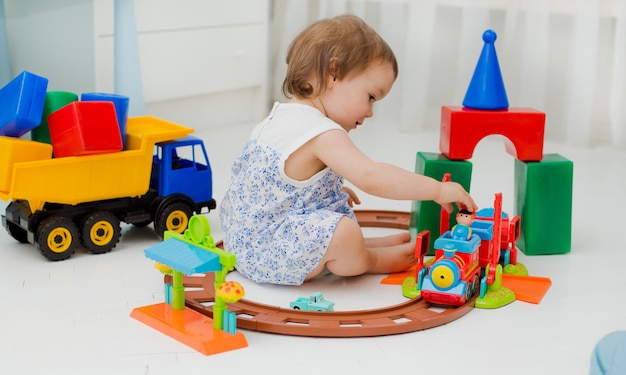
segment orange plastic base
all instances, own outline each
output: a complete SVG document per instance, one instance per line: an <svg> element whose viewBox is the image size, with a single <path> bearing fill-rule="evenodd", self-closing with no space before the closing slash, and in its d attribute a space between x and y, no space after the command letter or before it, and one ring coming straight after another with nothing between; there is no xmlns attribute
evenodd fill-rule
<svg viewBox="0 0 626 375"><path fill-rule="evenodd" d="M173 338L206 355L210 355L241 348L248 346L245 336L240 332L237 332L233 335L224 331L215 330L213 326L213 320L206 316L186 307L182 310L173 310L169 304L162 303L132 309L130 316L159 331L164 334Z"/></svg>
<svg viewBox="0 0 626 375"><path fill-rule="evenodd" d="M416 267L414 266L408 269L408 270L396 273L392 273L383 278L380 283L382 284L395 285L402 285L403 281L408 277L411 276L415 277L416 273Z"/></svg>
<svg viewBox="0 0 626 375"><path fill-rule="evenodd" d="M551 279L544 277L515 275L509 274L503 274L502 285L512 290L516 295L516 299L522 301L539 304L545 294L551 285Z"/></svg>

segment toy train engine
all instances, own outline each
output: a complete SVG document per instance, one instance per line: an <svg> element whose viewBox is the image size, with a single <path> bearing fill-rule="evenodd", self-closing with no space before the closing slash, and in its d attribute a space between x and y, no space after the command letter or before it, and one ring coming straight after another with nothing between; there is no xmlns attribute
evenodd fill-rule
<svg viewBox="0 0 626 375"><path fill-rule="evenodd" d="M408 276L403 282L402 292L405 297L414 298L421 296L425 301L434 304L450 306L460 306L471 301L475 294L480 293L475 302L475 307L494 308L503 306L515 300L515 293L502 285L503 266L500 262L502 253L509 253L509 261L514 262L515 242L519 234L519 216L510 220L502 211L502 193L496 193L493 209L481 210L469 221L467 216L471 212L460 210L457 216L457 224L442 234L434 243L435 257L428 262L424 262L424 257L428 252L428 231L423 231L417 235L415 255L418 259L415 276ZM520 273L525 268L517 263L513 268ZM442 220L443 224L448 220Z"/></svg>
<svg viewBox="0 0 626 375"><path fill-rule="evenodd" d="M446 232L435 241L435 260L425 271L420 286L422 298L427 302L452 306L460 306L470 300L479 289L482 266L480 260L480 254L490 247L493 236L493 222L475 220L471 225L472 233L469 240L453 238L450 231Z"/></svg>

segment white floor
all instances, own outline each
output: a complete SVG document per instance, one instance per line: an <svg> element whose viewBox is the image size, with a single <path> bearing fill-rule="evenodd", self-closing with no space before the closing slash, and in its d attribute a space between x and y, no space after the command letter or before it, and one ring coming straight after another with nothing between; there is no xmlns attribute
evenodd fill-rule
<svg viewBox="0 0 626 375"><path fill-rule="evenodd" d="M4 300L0 322L0 374L206 374L211 373L262 374L381 374L385 373L448 374L587 374L591 350L602 336L612 331L626 328L626 253L619 239L626 207L624 199L626 152L603 147L583 150L546 142L544 153L558 153L574 161L574 188L572 250L568 255L519 257L532 274L552 278L552 287L538 305L518 301L498 310L474 309L465 316L447 325L419 332L374 338L308 338L244 331L249 347L212 356L205 356L129 317L133 308L163 301L162 277L142 250L159 243L151 228L123 227L123 241L109 254L91 255L80 250L69 260L49 263L32 245L19 245L4 230L0 230L0 254ZM337 311L377 307L404 301L399 286L379 284L382 276L364 276L350 279L327 278L297 287L262 286L243 281L249 299L284 306L297 297L318 290L335 303ZM493 136L481 141L475 153L472 193L480 206L491 207L494 193L503 192L505 212L513 213L513 158L505 153L501 138ZM353 140L374 159L391 162L413 171L416 151L438 152L438 134L399 133L388 126L370 124L352 133ZM231 163L245 142L250 125L211 130L199 135L206 140L214 173L215 198L219 201L227 186ZM359 208L410 211L411 202L394 202L362 195L363 204ZM216 240L220 239L221 231L216 211L208 214Z"/></svg>

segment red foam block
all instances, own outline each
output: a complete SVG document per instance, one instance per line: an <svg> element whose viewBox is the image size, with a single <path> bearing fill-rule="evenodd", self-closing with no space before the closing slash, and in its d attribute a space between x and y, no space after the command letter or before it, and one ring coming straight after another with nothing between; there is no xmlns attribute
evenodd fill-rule
<svg viewBox="0 0 626 375"><path fill-rule="evenodd" d="M84 102L73 102L48 115L48 124L55 157L74 156L122 151L123 145L114 104L109 101L88 101Z"/></svg>
<svg viewBox="0 0 626 375"><path fill-rule="evenodd" d="M522 161L541 161L543 154L543 145L545 121L545 113L530 108L511 108L503 110L479 110L453 106L443 106L441 112L440 141L440 152L452 160L463 160L470 159L477 144L484 138L490 135L502 135L506 138L505 143L505 148L508 153Z"/></svg>

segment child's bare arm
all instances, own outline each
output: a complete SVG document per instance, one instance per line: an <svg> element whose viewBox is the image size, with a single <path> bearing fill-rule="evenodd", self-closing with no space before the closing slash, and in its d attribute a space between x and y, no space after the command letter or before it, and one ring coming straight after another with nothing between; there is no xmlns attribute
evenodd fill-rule
<svg viewBox="0 0 626 375"><path fill-rule="evenodd" d="M314 154L326 165L341 175L347 180L366 193L384 198L400 200L432 200L443 206L446 210L451 211L452 207L451 203L466 207L473 212L477 207L470 195L458 183L452 182L443 183L432 178L411 172L399 167L390 164L373 161L358 149L344 132L338 131L329 131L315 138L312 145Z"/></svg>

